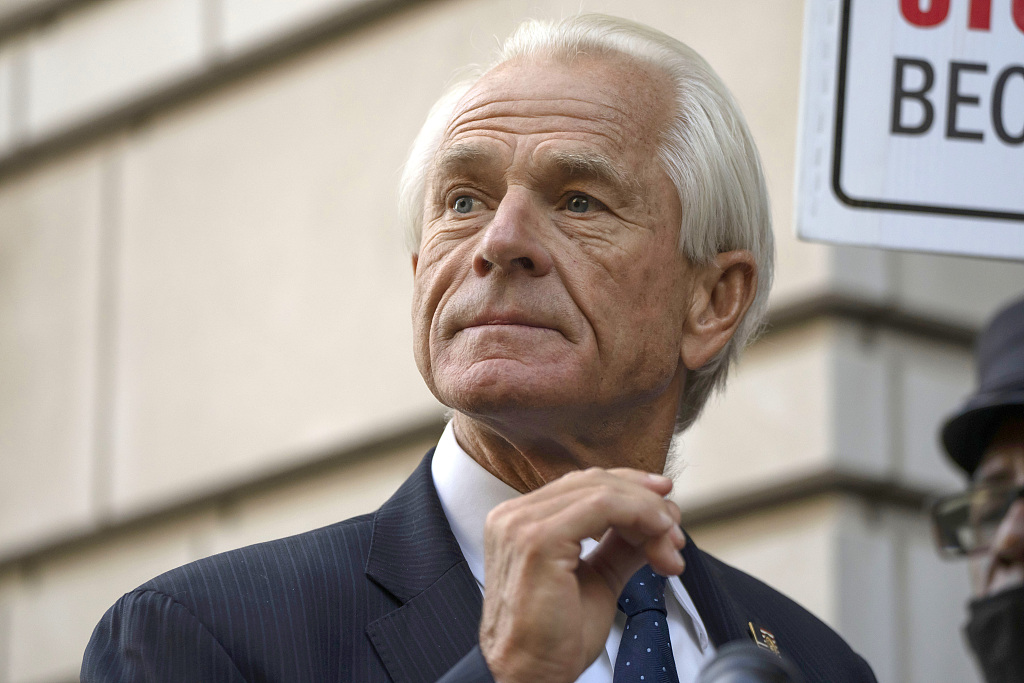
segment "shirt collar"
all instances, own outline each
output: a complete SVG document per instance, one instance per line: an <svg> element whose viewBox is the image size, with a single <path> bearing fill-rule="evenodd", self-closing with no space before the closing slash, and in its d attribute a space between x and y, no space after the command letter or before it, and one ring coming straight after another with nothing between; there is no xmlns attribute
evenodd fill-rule
<svg viewBox="0 0 1024 683"><path fill-rule="evenodd" d="M495 507L503 502L518 497L520 493L490 473L465 452L455 438L453 421L449 421L435 449L431 465L433 480L446 517L474 576L480 585L484 585L484 527L487 514Z"/></svg>

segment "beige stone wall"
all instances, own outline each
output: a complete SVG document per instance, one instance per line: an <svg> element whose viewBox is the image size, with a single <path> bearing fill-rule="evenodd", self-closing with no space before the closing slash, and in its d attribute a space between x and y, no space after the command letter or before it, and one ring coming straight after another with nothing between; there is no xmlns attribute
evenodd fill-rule
<svg viewBox="0 0 1024 683"><path fill-rule="evenodd" d="M740 100L765 159L779 243L777 284L771 300L773 329L752 347L729 387L680 445L684 462L676 493L697 542L794 596L846 636L875 665L881 681L973 680L957 634L965 585L961 566L942 564L932 553L919 503L925 493L957 486L957 476L939 458L934 425L970 388L968 340L997 305L1024 290L1024 265L797 243L792 234L792 194L803 4L795 0L631 0L534 2L473 0L0 0L0 683L72 681L92 627L113 599L153 575L205 554L308 529L373 509L393 491L440 432L442 410L422 385L410 354L409 261L395 227L395 187L404 153L431 102L457 66L482 61L521 18L602 10L650 23L686 40L710 60Z"/></svg>

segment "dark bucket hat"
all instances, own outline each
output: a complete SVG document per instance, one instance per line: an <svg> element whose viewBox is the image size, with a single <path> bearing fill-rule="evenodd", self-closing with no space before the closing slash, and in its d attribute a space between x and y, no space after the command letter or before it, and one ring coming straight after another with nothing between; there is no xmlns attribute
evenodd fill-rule
<svg viewBox="0 0 1024 683"><path fill-rule="evenodd" d="M1024 299L1020 299L999 311L979 337L976 350L978 389L955 414L947 419L941 433L943 443L952 460L971 476L974 472L987 445L1004 419L1013 414L1024 414Z"/></svg>

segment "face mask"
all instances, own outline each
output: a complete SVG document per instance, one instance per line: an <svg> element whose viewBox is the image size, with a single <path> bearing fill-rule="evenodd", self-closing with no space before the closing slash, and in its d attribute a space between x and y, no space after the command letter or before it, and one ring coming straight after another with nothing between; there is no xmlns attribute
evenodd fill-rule
<svg viewBox="0 0 1024 683"><path fill-rule="evenodd" d="M988 683L1019 683L1024 681L1024 585L992 596L970 602L970 617L965 629L966 635Z"/></svg>

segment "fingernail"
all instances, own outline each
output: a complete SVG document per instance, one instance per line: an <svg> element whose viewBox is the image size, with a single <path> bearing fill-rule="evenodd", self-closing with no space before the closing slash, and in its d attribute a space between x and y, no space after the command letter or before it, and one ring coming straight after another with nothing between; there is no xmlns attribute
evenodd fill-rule
<svg viewBox="0 0 1024 683"><path fill-rule="evenodd" d="M670 478L665 476L653 473L648 473L648 477L653 481L657 483L664 483L671 482Z"/></svg>
<svg viewBox="0 0 1024 683"><path fill-rule="evenodd" d="M670 530L670 535L673 541L677 547L682 547L685 543L685 536L680 528L674 524L673 524Z"/></svg>
<svg viewBox="0 0 1024 683"><path fill-rule="evenodd" d="M661 511L659 514L659 518L661 522L662 526L667 527L677 528L674 522L666 511Z"/></svg>

